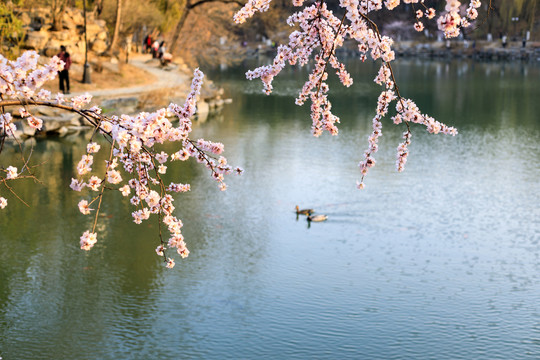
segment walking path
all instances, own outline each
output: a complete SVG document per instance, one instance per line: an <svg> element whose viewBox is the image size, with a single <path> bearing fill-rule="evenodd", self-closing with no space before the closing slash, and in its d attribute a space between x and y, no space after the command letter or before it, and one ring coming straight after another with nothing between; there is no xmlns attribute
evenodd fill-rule
<svg viewBox="0 0 540 360"><path fill-rule="evenodd" d="M97 90L88 90L88 91L72 93L70 96L80 95L85 93L89 93L94 97L119 97L149 92L161 89L168 89L182 86L191 82L191 76L176 70L178 68L170 66L165 68L160 66L158 61L152 59L145 55L137 55L130 59L130 64L151 74L156 79L153 83L142 85L127 87L107 89Z"/></svg>

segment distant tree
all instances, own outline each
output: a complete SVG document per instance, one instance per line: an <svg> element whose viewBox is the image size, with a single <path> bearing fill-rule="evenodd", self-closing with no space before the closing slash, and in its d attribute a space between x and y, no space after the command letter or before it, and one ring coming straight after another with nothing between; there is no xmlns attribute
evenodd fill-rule
<svg viewBox="0 0 540 360"><path fill-rule="evenodd" d="M500 1L494 1L494 6L499 9L499 14L501 19L504 32L508 32L512 30L513 24L512 18L517 18L518 20L514 20L517 26L518 21L528 30L532 30L534 25L534 21L536 17L537 6L538 0L502 0Z"/></svg>
<svg viewBox="0 0 540 360"><path fill-rule="evenodd" d="M178 21L172 35L170 50L172 52L174 52L181 34L183 30L186 20L192 11L197 8L203 5L211 3L216 3L233 4L237 7L245 5L241 0L181 0L179 2L181 8Z"/></svg>
<svg viewBox="0 0 540 360"><path fill-rule="evenodd" d="M52 27L53 30L57 31L62 30L62 20L65 10L65 9L68 4L68 0L50 0L51 4Z"/></svg>
<svg viewBox="0 0 540 360"><path fill-rule="evenodd" d="M289 0L274 0L273 5L263 16L253 18L249 25L235 25L230 20L235 11L244 3L240 1L207 0L194 2L184 1L177 2L182 5L180 10L181 16L170 33L170 50L180 56L189 63L193 64L197 63L212 65L219 63L232 63L238 61L244 57L246 48L241 46L242 41L259 41L264 38L277 42L286 40L287 33L289 26L282 20L294 12L294 7Z"/></svg>
<svg viewBox="0 0 540 360"><path fill-rule="evenodd" d="M123 38L132 34L137 34L140 41L144 38L143 28L149 33L154 30L163 31L167 31L171 26L171 18L177 17L177 10L174 5L167 7L161 7L162 0L142 1L130 1L126 4L126 0L122 0L123 2L121 12L120 25L117 30L117 42L115 46L120 43ZM104 1L100 17L106 21L113 35L116 28L110 25L117 23L117 1L108 0L110 1Z"/></svg>
<svg viewBox="0 0 540 360"><path fill-rule="evenodd" d="M109 49L109 53L110 52L114 51L118 43L118 41L120 30L122 23L122 15L123 1L128 1L126 0L117 0L116 3L116 16L113 34L110 45Z"/></svg>
<svg viewBox="0 0 540 360"><path fill-rule="evenodd" d="M101 14L103 10L103 0L95 0L93 3L93 10L94 14L98 16L101 15Z"/></svg>
<svg viewBox="0 0 540 360"><path fill-rule="evenodd" d="M487 21L487 32L494 34L504 34L517 35L524 31L532 31L540 16L540 9L538 5L538 0L493 0L484 3L484 7L489 14L486 19Z"/></svg>
<svg viewBox="0 0 540 360"><path fill-rule="evenodd" d="M175 54L180 56L185 62L191 65L202 64L211 66L222 63L233 63L237 60L243 58L245 54L245 49L239 46L240 41L237 29L230 20L235 11L238 7L216 2L208 5L194 8L186 19L183 29L175 44Z"/></svg>

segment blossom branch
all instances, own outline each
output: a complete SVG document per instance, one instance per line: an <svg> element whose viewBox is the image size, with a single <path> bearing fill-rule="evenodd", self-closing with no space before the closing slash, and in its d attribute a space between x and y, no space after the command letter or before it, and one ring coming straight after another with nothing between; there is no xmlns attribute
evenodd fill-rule
<svg viewBox="0 0 540 360"><path fill-rule="evenodd" d="M194 156L211 168L213 177L219 179L221 191L226 188L222 176L233 172L223 155L216 161L206 153L221 154L224 145L201 139L195 142L189 138L191 131L191 118L194 114L202 83L203 74L199 69L195 70L190 92L183 106L171 104L166 108L149 113L143 112L137 115L105 116L97 105L87 109L92 97L87 94L75 97L66 102L62 94L58 94L54 101L49 92L39 89L43 82L53 78L64 64L54 57L44 68L37 65L38 55L34 52L26 52L18 60L9 62L0 56L0 107L23 106L19 111L31 127L40 130L44 122L31 114L28 109L35 106L46 106L77 113L94 129L84 154L76 166L77 177L71 180L70 189L80 192L87 188L100 193L89 202L83 199L77 204L82 215L88 215L94 210L89 207L97 201L97 207L91 229L84 232L80 238L81 249L90 250L97 242L96 230L105 190L119 191L126 198L134 191L130 201L136 210L132 212L133 221L138 224L156 213L159 224L159 247L156 251L160 256L165 248L161 224L166 225L170 233L167 247L176 249L182 259L189 255L181 230L183 223L174 216L174 197L170 194L190 191L190 184L172 183L166 186L161 175L167 172L167 161L184 160ZM94 155L100 151L101 146L93 141L96 134L100 134L111 146L103 178L93 175ZM0 113L0 129L3 143L6 137L12 137L18 142L15 136L16 127L10 113ZM155 145L174 142L182 144L180 150L171 154L156 151ZM23 177L13 165L4 170L9 180ZM23 170L30 172L29 161L23 158ZM174 259L166 257L166 267L174 267ZM0 208L4 209L8 201L0 196ZM4 185L11 191L11 187L3 180ZM151 170L155 170L155 177L150 175ZM177 125L172 124L176 116Z"/></svg>
<svg viewBox="0 0 540 360"><path fill-rule="evenodd" d="M289 17L287 21L290 26L297 25L299 29L291 32L288 44L280 45L271 65L262 66L245 74L248 79L260 78L264 87L263 91L267 94L272 93L272 80L279 74L286 64L303 66L313 59L315 66L296 99L296 105L303 105L309 97L311 101L312 134L319 137L325 129L335 136L338 132L336 125L340 119L331 112L331 105L328 99L329 88L325 81L328 75L327 70L328 63L337 70L337 74L342 84L347 87L352 84L352 78L335 54L336 48L342 46L346 37L357 42L361 60L365 61L369 52L373 60L381 59L382 63L374 82L385 87L379 96L375 115L372 121L374 129L368 139L369 148L364 152L364 159L359 164L362 176L361 181L356 183L359 188L364 188L363 180L369 168L375 166L375 160L372 155L378 150L378 139L382 134L382 119L388 112L389 106L395 99L397 115L391 118L396 125L403 122L407 128L406 145L410 143L411 128L409 122L424 124L430 133L458 134L456 130L438 122L427 115L422 114L414 102L403 97L399 90L391 63L396 57L392 48L393 40L386 36L382 36L376 23L370 19L369 13L383 9L383 4L389 11L400 5L401 0L339 0L339 6L345 11L340 21L328 9L325 0L303 6L304 0L293 0L293 5L304 7ZM465 16L459 16L459 2L455 0L447 0L445 11L437 20L439 28L448 37L457 36L461 28L467 27L477 16L476 8L480 7L480 0L471 0ZM243 23L257 11L266 11L271 0L251 0L234 17L235 23ZM422 16L431 19L435 17L435 10L422 4L425 12L415 9L416 21L414 27L418 32L423 30ZM320 46L319 54L313 54L314 49ZM404 3L416 3L419 1L405 0ZM397 168L399 172L403 169L403 164Z"/></svg>

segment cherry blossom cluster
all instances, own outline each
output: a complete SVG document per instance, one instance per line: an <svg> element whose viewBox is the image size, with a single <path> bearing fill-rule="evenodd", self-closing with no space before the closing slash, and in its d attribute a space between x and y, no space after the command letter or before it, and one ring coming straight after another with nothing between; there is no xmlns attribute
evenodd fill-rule
<svg viewBox="0 0 540 360"><path fill-rule="evenodd" d="M54 79L57 73L63 69L64 64L58 57L54 56L47 65L38 67L38 63L39 55L34 51L27 51L14 61L6 59L0 54L0 93L5 97L16 98L14 97L27 98L48 99L51 93L40 88L45 82Z"/></svg>
<svg viewBox="0 0 540 360"><path fill-rule="evenodd" d="M300 0L293 0L293 5L303 7L288 18L287 23L295 29L290 33L288 43L278 46L276 55L271 64L259 67L246 73L248 79L260 78L263 84L263 91L267 94L271 94L273 80L287 64L304 66L309 63L313 65L312 70L294 102L298 105L303 105L307 100L311 100L312 135L319 137L325 130L334 135L338 134L339 117L332 113L332 106L328 99L329 87L327 81L331 67L342 84L347 87L352 85L353 79L337 56L335 51L347 40L355 40L362 62L369 57L373 60L381 60L381 66L374 81L384 88L379 96L375 115L372 121L373 129L368 139L368 147L359 165L362 177L357 183L357 188L365 188L363 180L369 169L375 165L374 153L378 151L378 140L382 134L382 120L387 114L391 103L396 101L396 115L392 117L395 124L405 123L407 130L405 140L398 148L398 171L402 171L408 154L407 146L411 142L410 122L424 125L430 133L458 134L456 129L447 126L420 112L416 105L411 101L402 97L396 84L391 65L396 55L392 48L393 40L379 32L377 24L370 19L370 13L384 9L392 10L401 4L401 0L339 0L342 14L339 18L328 8L325 0L317 0L306 5ZM460 15L461 3L455 0L447 0L445 10L438 20L439 27L447 37L457 36L461 28L468 26L478 15L476 10L480 5L480 1L472 0L465 14ZM424 29L421 18L433 19L436 15L435 9L426 7L422 0L403 0L403 3L412 5L416 20L414 27L418 32ZM235 23L243 23L257 11L267 11L270 1L253 1L248 2L234 17ZM415 4L422 7L422 9L415 9Z"/></svg>
<svg viewBox="0 0 540 360"><path fill-rule="evenodd" d="M190 91L183 106L173 104L151 113L143 112L137 115L105 116L98 106L89 107L91 96L86 94L67 99L60 93L53 98L50 93L38 90L45 80L51 80L64 65L55 57L44 67L38 67L38 55L34 52L27 52L14 62L0 58L0 84L1 94L0 107L22 105L18 114L37 130L41 130L44 121L35 117L28 109L32 106L50 106L77 113L96 129L86 148L86 152L75 166L76 177L72 178L70 188L78 192L85 191L90 195L80 200L77 206L82 215L95 215L92 228L84 232L80 238L80 249L89 250L97 243L98 237L95 231L104 191L117 191L133 205L132 218L137 225L154 215L158 217L160 224L168 229L169 236L166 240L159 231L160 244L155 252L164 258L165 265L171 269L174 265L174 259L166 254L169 249L175 251L184 259L189 253L182 232L183 222L175 216L174 193L183 193L191 190L191 185L175 182L165 183L164 176L175 161L185 161L192 157L207 167L212 178L216 180L221 190L227 189L223 177L233 173L240 174L244 171L239 167L233 168L222 155L224 148L223 144L202 139L193 140L189 137L192 129L191 118L195 113L204 75L199 69L195 69ZM10 137L17 141L12 113L2 112L0 116L0 134L2 142ZM28 171L28 158L21 172L15 166L0 167L0 184L10 189L6 181L19 178L23 172ZM157 148L166 143L178 143L176 150L170 154ZM100 145L92 138L99 133L105 138L107 146ZM100 161L104 161L105 171L93 170ZM95 160L101 158L98 153L107 148L106 160ZM0 209L7 207L7 200L0 196Z"/></svg>
<svg viewBox="0 0 540 360"><path fill-rule="evenodd" d="M63 63L59 58L54 57L44 66L38 66L39 55L34 51L28 51L15 60L8 60L0 54L0 100L17 98L34 99L40 100L50 98L50 92L40 88L45 82L54 78L58 72L63 69ZM17 128L11 113L2 111L0 114L0 141L3 146L6 137L15 137L15 132ZM0 183L9 189L8 181L16 179L28 168L24 165L20 172L15 166L0 167ZM42 120L27 112L24 107L18 110L22 118L26 118L30 127L37 129L41 129L42 125ZM4 209L7 205L7 199L0 195L0 209Z"/></svg>
<svg viewBox="0 0 540 360"><path fill-rule="evenodd" d="M453 0L446 0L445 13L438 18L437 22L439 30L443 31L447 38L458 37L461 28L465 28L470 26L472 21L473 21L478 17L478 13L477 9L481 6L481 1L477 0L471 0L465 14L460 14L461 1Z"/></svg>
<svg viewBox="0 0 540 360"><path fill-rule="evenodd" d="M247 19L251 17L257 12L264 12L268 10L271 0L249 0L234 16L234 21L239 24L244 23Z"/></svg>
<svg viewBox="0 0 540 360"><path fill-rule="evenodd" d="M407 147L410 143L411 133L410 131L407 131L403 133L403 137L404 141L398 145L397 151L397 155L396 166L398 172L402 172L404 169L405 163L406 163L409 152Z"/></svg>
<svg viewBox="0 0 540 360"><path fill-rule="evenodd" d="M0 182L2 182L6 185L7 180L11 180L16 179L19 175L18 170L16 167L12 166L8 166L5 170L3 170L5 174L5 178L0 178ZM0 196L0 209L4 209L7 205L7 199L4 199L6 198ZM3 115L0 115L0 122L1 120L1 116Z"/></svg>
<svg viewBox="0 0 540 360"><path fill-rule="evenodd" d="M195 142L189 138L192 127L190 118L196 112L196 100L202 85L203 73L196 68L191 89L183 106L172 104L166 109L160 109L152 113L141 113L136 116L115 116L99 122L98 129L104 134L109 135L113 145L106 166L105 174L101 178L95 175L83 177L90 172L94 154L101 148L95 143L88 143L87 154L83 155L77 167L77 172L81 177L72 180L72 189L78 191L85 187L100 193L89 202L82 199L78 206L82 214L89 214L92 202L99 201L104 189L113 188L126 197L130 197L130 203L137 209L132 212L132 219L137 225L150 218L152 214L159 216L162 224L168 228L170 236L167 242L162 239L155 253L164 257L168 268L172 268L175 260L165 256L165 249L175 249L180 256L186 258L189 253L181 231L182 221L174 216L174 197L170 194L190 191L190 184L175 183L165 184L161 177L167 173L168 166L174 161L184 161L192 157L209 169L213 178L218 182L221 190L225 190L224 175L235 172L222 155L217 160L214 156L222 154L224 148L223 144L200 139ZM181 144L180 149L170 155L164 151L157 152L154 145L166 142L177 142ZM96 240L93 232L85 232L81 238L81 248L88 249L92 247ZM178 125L172 124L171 117L178 118ZM242 169L236 167L236 173L241 173Z"/></svg>

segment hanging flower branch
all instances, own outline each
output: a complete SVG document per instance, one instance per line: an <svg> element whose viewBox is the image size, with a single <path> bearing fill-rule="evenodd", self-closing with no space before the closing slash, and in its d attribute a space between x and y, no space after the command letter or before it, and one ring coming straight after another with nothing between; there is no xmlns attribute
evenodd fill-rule
<svg viewBox="0 0 540 360"><path fill-rule="evenodd" d="M379 96L376 109L376 114L372 120L373 130L368 139L368 148L359 164L362 179L357 182L357 188L364 189L364 176L375 164L374 154L378 149L378 140L382 134L382 119L388 112L389 106L395 101L397 114L391 118L395 124L405 123L407 129L403 134L404 141L398 145L396 167L398 171L403 171L409 151L407 147L410 143L411 135L410 122L424 125L429 133L457 135L457 129L441 123L421 112L413 101L402 97L397 86L391 64L395 57L392 39L381 34L376 23L370 18L370 14L384 8L392 10L401 4L401 0L339 0L339 6L344 14L339 18L329 9L325 0L318 0L305 5L303 0L293 0L293 6L304 7L289 17L287 23L296 29L290 33L288 44L279 45L273 64L262 66L245 74L248 79L260 78L263 83L263 91L267 94L272 93L272 80L279 74L286 64L303 66L313 61L314 67L296 99L296 105L303 105L308 98L311 102L312 134L318 138L325 130L334 135L338 134L339 117L333 113L331 104L328 99L329 87L326 81L328 77L328 65L333 68L341 83L348 88L353 83L353 79L336 55L336 50L344 45L344 41L348 39L355 41L362 61L366 60L369 54L373 60L381 60L381 66L374 81L384 88ZM481 2L477 0L471 0L464 14L460 13L461 2L454 0L446 0L445 12L437 19L438 28L449 38L458 36L461 29L470 26L470 21L476 20ZM271 0L249 0L245 6L235 14L234 21L240 25L257 12L265 12L269 7ZM424 29L421 18L433 19L436 15L435 9L424 6L423 0L403 0L405 4L419 4L424 8L414 11L415 20L414 29L419 32Z"/></svg>
<svg viewBox="0 0 540 360"><path fill-rule="evenodd" d="M241 174L243 170L229 165L226 158L221 155L224 149L223 144L200 139L194 141L190 137L192 126L191 117L195 114L197 100L202 84L203 74L199 69L195 70L190 92L183 106L173 104L151 113L143 112L137 115L105 116L97 105L86 109L92 98L87 94L67 99L60 93L53 98L50 92L39 89L45 81L53 79L64 64L56 57L52 58L46 66L38 66L38 54L30 50L13 62L0 56L0 129L1 151L7 137L18 141L15 135L16 129L11 113L5 111L5 107L20 106L19 113L27 121L28 125L38 130L42 129L43 121L31 113L31 108L37 106L48 106L79 114L95 130L87 146L86 152L76 166L77 177L72 179L70 187L75 191L95 194L81 200L78 204L79 211L84 215L94 215L93 226L79 237L81 249L90 250L97 242L96 228L103 197L107 191L119 191L136 208L132 213L133 221L138 224L154 215L159 218L159 245L156 251L158 255L163 256L166 267L174 267L174 259L166 254L170 250L175 250L184 259L189 253L181 231L182 221L174 216L174 199L172 194L190 191L190 184L175 183L165 184L162 177L174 161L185 161L192 157L205 166L222 191L226 189L224 177L232 173ZM34 177L28 166L29 157L25 159L20 147L23 166L20 171L14 166L0 167L0 185L13 192L8 182L25 177ZM108 141L108 157L104 173L93 171L94 156L102 147L92 140L96 134L102 136ZM178 143L177 151L170 154L156 150L155 144ZM7 207L7 200L0 196L0 209ZM164 238L161 226L165 226L169 232L168 240ZM174 123L171 118L178 121Z"/></svg>

